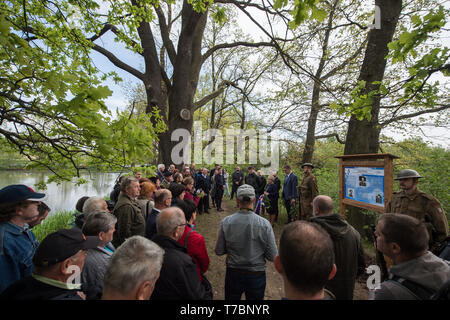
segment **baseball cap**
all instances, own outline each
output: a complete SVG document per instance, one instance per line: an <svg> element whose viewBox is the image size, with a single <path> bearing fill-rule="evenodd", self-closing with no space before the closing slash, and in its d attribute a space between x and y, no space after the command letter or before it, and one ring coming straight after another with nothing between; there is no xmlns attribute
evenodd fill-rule
<svg viewBox="0 0 450 320"><path fill-rule="evenodd" d="M255 197L255 190L252 185L244 184L237 189L237 198L242 201L249 201L254 199Z"/></svg>
<svg viewBox="0 0 450 320"><path fill-rule="evenodd" d="M0 204L7 203L11 203L18 202L26 200L33 201L43 201L46 196L44 193L37 193L31 188L25 185L21 184L17 184L15 185L11 185L7 186L0 190Z"/></svg>
<svg viewBox="0 0 450 320"><path fill-rule="evenodd" d="M86 236L77 228L73 228L71 229L61 229L48 235L41 243L37 249L33 259L34 265L44 267L58 263L76 254L81 250L92 249L97 247L100 241L97 236Z"/></svg>

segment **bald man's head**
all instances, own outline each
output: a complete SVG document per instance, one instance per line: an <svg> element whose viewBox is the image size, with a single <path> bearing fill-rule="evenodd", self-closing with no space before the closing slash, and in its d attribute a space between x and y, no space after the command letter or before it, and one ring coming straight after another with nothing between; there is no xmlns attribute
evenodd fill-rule
<svg viewBox="0 0 450 320"><path fill-rule="evenodd" d="M157 233L171 238L175 238L174 233L177 228L182 228L180 237L183 233L186 222L185 216L183 212L180 208L176 207L170 207L161 211L157 218ZM176 232L179 233L181 232ZM177 240L179 239L174 239Z"/></svg>
<svg viewBox="0 0 450 320"><path fill-rule="evenodd" d="M334 208L333 201L330 196L322 195L318 195L320 196L316 196L313 200L313 215L316 216L329 215L334 213Z"/></svg>
<svg viewBox="0 0 450 320"><path fill-rule="evenodd" d="M161 189L155 191L154 199L155 203L155 207L161 210L170 206L171 201L167 201L170 200L171 200L172 196L171 191L167 189Z"/></svg>
<svg viewBox="0 0 450 320"><path fill-rule="evenodd" d="M315 294L323 289L329 279L331 280L334 261L334 254L333 243L329 235L320 225L304 221L295 221L285 226L281 235L279 245L279 256L284 274L291 285L301 292L311 295Z"/></svg>

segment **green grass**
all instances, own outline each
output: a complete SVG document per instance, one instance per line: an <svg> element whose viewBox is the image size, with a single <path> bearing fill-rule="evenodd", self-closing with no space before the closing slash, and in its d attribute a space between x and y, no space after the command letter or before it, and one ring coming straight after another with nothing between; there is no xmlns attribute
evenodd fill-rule
<svg viewBox="0 0 450 320"><path fill-rule="evenodd" d="M63 211L59 212L56 212L50 215L39 225L35 226L32 230L36 237L40 243L47 235L56 231L60 229L66 229L70 228L72 224L74 219L74 215L75 211Z"/></svg>

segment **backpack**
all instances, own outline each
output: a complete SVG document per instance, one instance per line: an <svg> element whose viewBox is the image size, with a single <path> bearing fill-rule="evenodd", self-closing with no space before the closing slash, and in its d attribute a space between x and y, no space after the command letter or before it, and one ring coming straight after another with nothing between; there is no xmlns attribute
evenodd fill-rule
<svg viewBox="0 0 450 320"><path fill-rule="evenodd" d="M450 236L444 240L436 250L436 255L440 258L444 260L450 261Z"/></svg>
<svg viewBox="0 0 450 320"><path fill-rule="evenodd" d="M389 280L395 281L400 284L404 287L408 289L413 296L418 300L450 300L450 280L446 281L436 292L422 285L410 280L394 275Z"/></svg>
<svg viewBox="0 0 450 320"><path fill-rule="evenodd" d="M443 284L433 296L431 296L430 300L450 300L450 279Z"/></svg>

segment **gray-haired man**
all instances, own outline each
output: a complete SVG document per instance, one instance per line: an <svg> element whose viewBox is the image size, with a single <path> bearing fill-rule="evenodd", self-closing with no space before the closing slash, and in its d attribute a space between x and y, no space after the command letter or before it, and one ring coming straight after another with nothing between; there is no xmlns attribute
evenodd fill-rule
<svg viewBox="0 0 450 320"><path fill-rule="evenodd" d="M162 210L157 219L157 235L151 239L165 250L165 255L160 277L155 287L154 293L151 300L204 300L208 299L207 293L201 283L197 273L197 267L195 263L187 253L186 248L176 241L183 235L186 224L186 219L182 210L177 207L172 207Z"/></svg>
<svg viewBox="0 0 450 320"><path fill-rule="evenodd" d="M125 241L122 246L117 249L111 258L109 266L105 276L102 300L148 300L151 296L159 276L163 260L164 250L150 240L140 236L133 236Z"/></svg>
<svg viewBox="0 0 450 320"><path fill-rule="evenodd" d="M98 237L100 241L97 247L88 250L87 253L83 270L81 276L84 284L83 291L85 294L87 300L93 300L100 299L102 294L104 277L111 257L115 250L111 243L117 220L115 216L106 211L98 211L89 214L83 226L82 231L85 236L94 236Z"/></svg>
<svg viewBox="0 0 450 320"><path fill-rule="evenodd" d="M222 255L227 254L226 263L227 267L225 281L225 300L240 300L244 291L247 300L263 300L266 284L266 277L265 273L266 265L266 260L273 261L277 253L277 249L273 230L268 220L257 215L253 211L255 200L255 189L246 183L238 188L237 193L237 199L240 210L232 215L226 217L222 222L219 231L215 249L217 255Z"/></svg>

